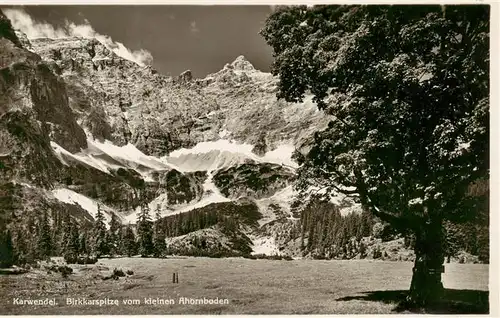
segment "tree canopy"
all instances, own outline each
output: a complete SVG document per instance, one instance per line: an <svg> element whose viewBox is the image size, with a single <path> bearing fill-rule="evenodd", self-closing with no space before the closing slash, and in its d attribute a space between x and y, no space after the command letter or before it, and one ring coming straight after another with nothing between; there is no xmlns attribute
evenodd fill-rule
<svg viewBox="0 0 500 318"><path fill-rule="evenodd" d="M476 181L488 179L489 81L489 6L404 6L358 6L279 7L268 19L261 33L274 50L273 74L280 76L278 97L291 102L301 101L305 95L313 95L315 103L333 117L327 129L315 135L313 146L306 156L299 156L301 184L303 190L312 185L323 185L330 195L339 192L355 196L375 214L392 221L395 226L410 227L432 217L456 220L469 219L475 215L484 196L471 195L471 188Z"/></svg>

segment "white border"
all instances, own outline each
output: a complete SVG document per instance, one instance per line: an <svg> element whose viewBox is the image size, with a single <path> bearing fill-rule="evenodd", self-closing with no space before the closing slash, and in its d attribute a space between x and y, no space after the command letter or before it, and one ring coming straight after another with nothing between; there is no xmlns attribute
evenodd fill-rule
<svg viewBox="0 0 500 318"><path fill-rule="evenodd" d="M135 5L260 5L311 4L490 4L491 8L490 33L490 112L491 116L490 145L490 162L491 166L490 187L490 253L489 280L490 316L495 317L500 317L500 295L499 290L500 276L496 270L499 269L499 250L500 228L498 210L500 206L500 196L497 196L500 177L496 164L500 162L500 158L497 143L500 138L500 125L494 125L500 123L498 110L500 106L498 93L500 88L499 67L500 43L499 39L500 31L500 4L494 0L483 1L479 0L474 1L460 0L439 0L435 1L415 0L407 0L391 1L387 0L341 1L336 0L314 1L290 1L276 0L272 1L258 0L220 0L202 1L190 0L178 1L146 0L142 1L132 0L77 0L73 1L61 0L26 0L22 1L10 0L0 0L0 5ZM358 315L308 315L312 317L354 317ZM375 317L411 317L420 315L367 315ZM199 317L209 317L209 315L168 315L172 317L184 317L188 316ZM289 317L286 315L274 315L271 317ZM19 315L15 317L41 317L39 316L24 316ZM434 315L438 317L451 317L448 315ZM145 315L139 317L159 317L151 315ZM476 315L463 315L463 317L476 317ZM117 316L112 317L123 317L130 318L135 316ZM249 315L237 315L243 317L254 317ZM90 317L88 316L75 316L68 317ZM0 317L10 317L2 315Z"/></svg>
<svg viewBox="0 0 500 318"><path fill-rule="evenodd" d="M134 0L75 0L71 1L65 0L26 0L22 1L16 0L1 0L0 5L295 5L304 4L308 5L319 4L405 4L491 4L497 4L497 0L420 0L354 0L350 1L346 0L332 0L316 1L306 0L302 1L286 0L276 0L272 1L262 0L212 0L208 1L192 0L146 0L142 1Z"/></svg>
<svg viewBox="0 0 500 318"><path fill-rule="evenodd" d="M499 176L498 163L500 163L498 144L500 137L500 120L498 111L499 101L499 88L500 79L499 75L500 35L500 4L496 2L491 4L490 35L490 139L490 254L489 277L490 316L500 316L500 295L499 290L500 280L500 276L496 270L500 268L499 263L499 247L500 231L499 216L497 212L500 205L500 196L498 196Z"/></svg>

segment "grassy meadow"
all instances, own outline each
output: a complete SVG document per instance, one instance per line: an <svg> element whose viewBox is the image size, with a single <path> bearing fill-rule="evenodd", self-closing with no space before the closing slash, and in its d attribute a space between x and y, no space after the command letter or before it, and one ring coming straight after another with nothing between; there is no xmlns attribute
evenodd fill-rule
<svg viewBox="0 0 500 318"><path fill-rule="evenodd" d="M413 264L409 262L392 262L365 260L337 261L310 260L278 261L268 260L192 258L145 259L141 258L118 258L114 259L101 259L96 265L71 265L74 273L65 278L59 273L49 273L43 268L33 270L28 273L15 275L0 275L0 314L219 314L356 314L361 313L380 314L395 313L394 309L410 285ZM445 297L449 305L441 312L488 313L488 265L476 264L446 264L443 280L446 291ZM117 300L119 305L66 305L66 298L107 299ZM178 304L179 297L196 298L212 298L227 299L229 304ZM22 305L13 303L15 299L55 299L58 305ZM130 270L134 273L118 279L102 280L116 267L125 271ZM145 298L173 299L175 304L145 304ZM171 279L174 272L178 273L179 283L174 284ZM123 304L126 299L140 301L135 304Z"/></svg>

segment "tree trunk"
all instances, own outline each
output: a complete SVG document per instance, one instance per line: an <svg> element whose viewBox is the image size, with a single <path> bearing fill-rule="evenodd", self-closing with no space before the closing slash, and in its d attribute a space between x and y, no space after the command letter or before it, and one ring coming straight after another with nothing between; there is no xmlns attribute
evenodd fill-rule
<svg viewBox="0 0 500 318"><path fill-rule="evenodd" d="M420 307L424 307L438 301L443 291L443 286L441 280L441 275L444 270L444 257L442 225L442 220L431 220L426 222L420 227L420 231L416 233L415 252L416 256L411 284L407 300L410 305Z"/></svg>

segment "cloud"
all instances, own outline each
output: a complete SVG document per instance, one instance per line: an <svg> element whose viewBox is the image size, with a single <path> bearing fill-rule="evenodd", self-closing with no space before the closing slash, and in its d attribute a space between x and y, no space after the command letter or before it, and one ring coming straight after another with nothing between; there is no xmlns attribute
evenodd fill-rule
<svg viewBox="0 0 500 318"><path fill-rule="evenodd" d="M56 28L52 25L48 23L44 23L33 20L29 14L22 10L16 9L3 9L4 14L11 20L13 27L25 33L28 39L45 38L50 38L54 39L71 37L92 38L96 39L109 49L119 56L143 66L152 64L153 58L150 52L144 49L136 50L129 50L123 43L113 41L111 37L97 33L86 19L84 24L76 24L69 21L65 21L65 26L61 28Z"/></svg>
<svg viewBox="0 0 500 318"><path fill-rule="evenodd" d="M193 33L198 33L199 31L199 30L197 26L196 21L192 21L190 24L190 31Z"/></svg>

